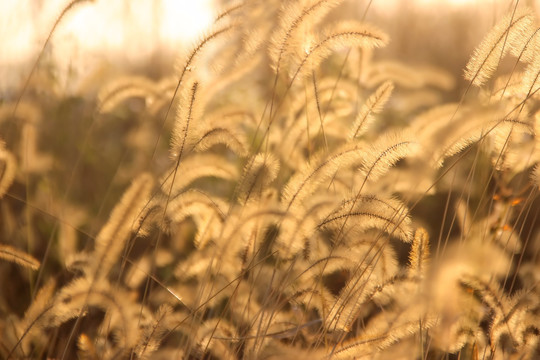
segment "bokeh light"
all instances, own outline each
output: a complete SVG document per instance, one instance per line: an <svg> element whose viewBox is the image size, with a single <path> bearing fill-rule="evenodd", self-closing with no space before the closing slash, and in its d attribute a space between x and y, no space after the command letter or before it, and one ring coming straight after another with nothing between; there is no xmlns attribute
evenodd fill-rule
<svg viewBox="0 0 540 360"><path fill-rule="evenodd" d="M92 2L82 1L71 9L62 20L52 38L46 54L58 70L59 77L69 72L79 78L91 73L95 67L105 63L125 67L143 67L161 52L173 58L179 50L209 26L213 15L211 0L116 0L110 1L99 0ZM70 1L62 0L50 0L45 2L37 0L21 0L19 1L0 1L0 37L2 51L0 51L0 75L4 79L0 91L5 92L21 81L35 60L56 19ZM68 88L74 88L72 83Z"/></svg>

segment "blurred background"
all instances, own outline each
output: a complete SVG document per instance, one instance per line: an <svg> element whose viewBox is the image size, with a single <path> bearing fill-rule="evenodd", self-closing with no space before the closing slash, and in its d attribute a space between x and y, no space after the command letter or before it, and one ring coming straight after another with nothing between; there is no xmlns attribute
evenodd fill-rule
<svg viewBox="0 0 540 360"><path fill-rule="evenodd" d="M81 86L81 82L93 77L105 77L109 74L144 73L148 76L157 78L171 71L178 53L192 42L209 26L218 7L228 1L206 0L95 0L91 1L80 1L66 15L55 32L40 64L40 68L49 66L62 92L69 93L77 92ZM473 49L497 20L515 6L516 0L347 0L348 12L358 18L362 18L389 33L392 42L380 55L399 59L405 62L440 66L453 73L460 74ZM28 74L55 21L70 1L66 0L0 0L0 94L3 98L13 96ZM519 6L528 6L540 12L540 0L518 0Z"/></svg>

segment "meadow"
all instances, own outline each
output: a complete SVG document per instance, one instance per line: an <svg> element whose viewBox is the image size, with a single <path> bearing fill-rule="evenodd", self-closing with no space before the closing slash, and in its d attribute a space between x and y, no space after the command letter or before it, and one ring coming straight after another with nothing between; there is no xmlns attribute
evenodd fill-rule
<svg viewBox="0 0 540 360"><path fill-rule="evenodd" d="M164 74L154 69L106 78L97 75L87 78L74 95L60 92L54 64L47 59L48 39L17 92L0 99L0 359L535 359L540 357L540 196L540 139L540 41L538 12L518 1L510 3L456 73L435 63L404 62L395 52L383 52L393 40L382 24L369 22L369 3L363 1L357 14L348 0L245 1L223 2L210 29L177 58L175 70ZM57 24L84 1L76 0L60 12Z"/></svg>

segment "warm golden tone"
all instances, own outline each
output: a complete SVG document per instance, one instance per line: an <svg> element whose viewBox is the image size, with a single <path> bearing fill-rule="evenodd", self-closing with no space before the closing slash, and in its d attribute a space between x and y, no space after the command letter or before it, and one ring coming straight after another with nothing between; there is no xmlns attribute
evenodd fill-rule
<svg viewBox="0 0 540 360"><path fill-rule="evenodd" d="M462 74L455 76L435 66L416 66L378 54L391 40L381 25L345 15L346 0L247 1L225 2L211 29L178 59L176 73L158 79L140 75L124 75L105 83L97 77L88 80L77 95L66 97L56 91L53 72L43 65L43 51L19 93L0 104L0 359L538 359L540 355L540 139L540 20L533 10L520 5L511 8L477 46ZM447 93L466 81L456 102L445 102ZM72 2L62 14L74 10L79 1Z"/></svg>

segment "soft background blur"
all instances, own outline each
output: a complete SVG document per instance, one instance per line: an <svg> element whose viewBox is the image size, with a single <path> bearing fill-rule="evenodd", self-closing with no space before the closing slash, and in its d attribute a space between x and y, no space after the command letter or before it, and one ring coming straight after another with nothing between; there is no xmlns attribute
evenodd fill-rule
<svg viewBox="0 0 540 360"><path fill-rule="evenodd" d="M105 76L113 73L142 72L151 77L158 77L171 71L175 58L180 50L190 44L212 21L216 1L208 0L97 0L80 2L69 12L55 32L39 67L49 66L62 90L68 93L77 92L83 80L93 76ZM348 0L349 13L375 24L391 35L391 45L380 54L408 62L440 66L454 73L459 74L474 48L495 22L515 5L515 1L507 0ZM16 92L27 75L56 19L70 0L0 0L0 97L11 97ZM518 6L529 6L540 12L540 0L521 0Z"/></svg>
<svg viewBox="0 0 540 360"><path fill-rule="evenodd" d="M171 66L178 51L208 26L213 19L212 0L96 0L80 2L67 13L54 34L43 62L47 64L54 64L56 74L69 92L75 90L78 82L86 76L102 71L113 69L131 72L143 69L153 75L151 71L160 72ZM70 0L0 0L0 85L0 90L4 95L23 79L33 64L54 23Z"/></svg>

